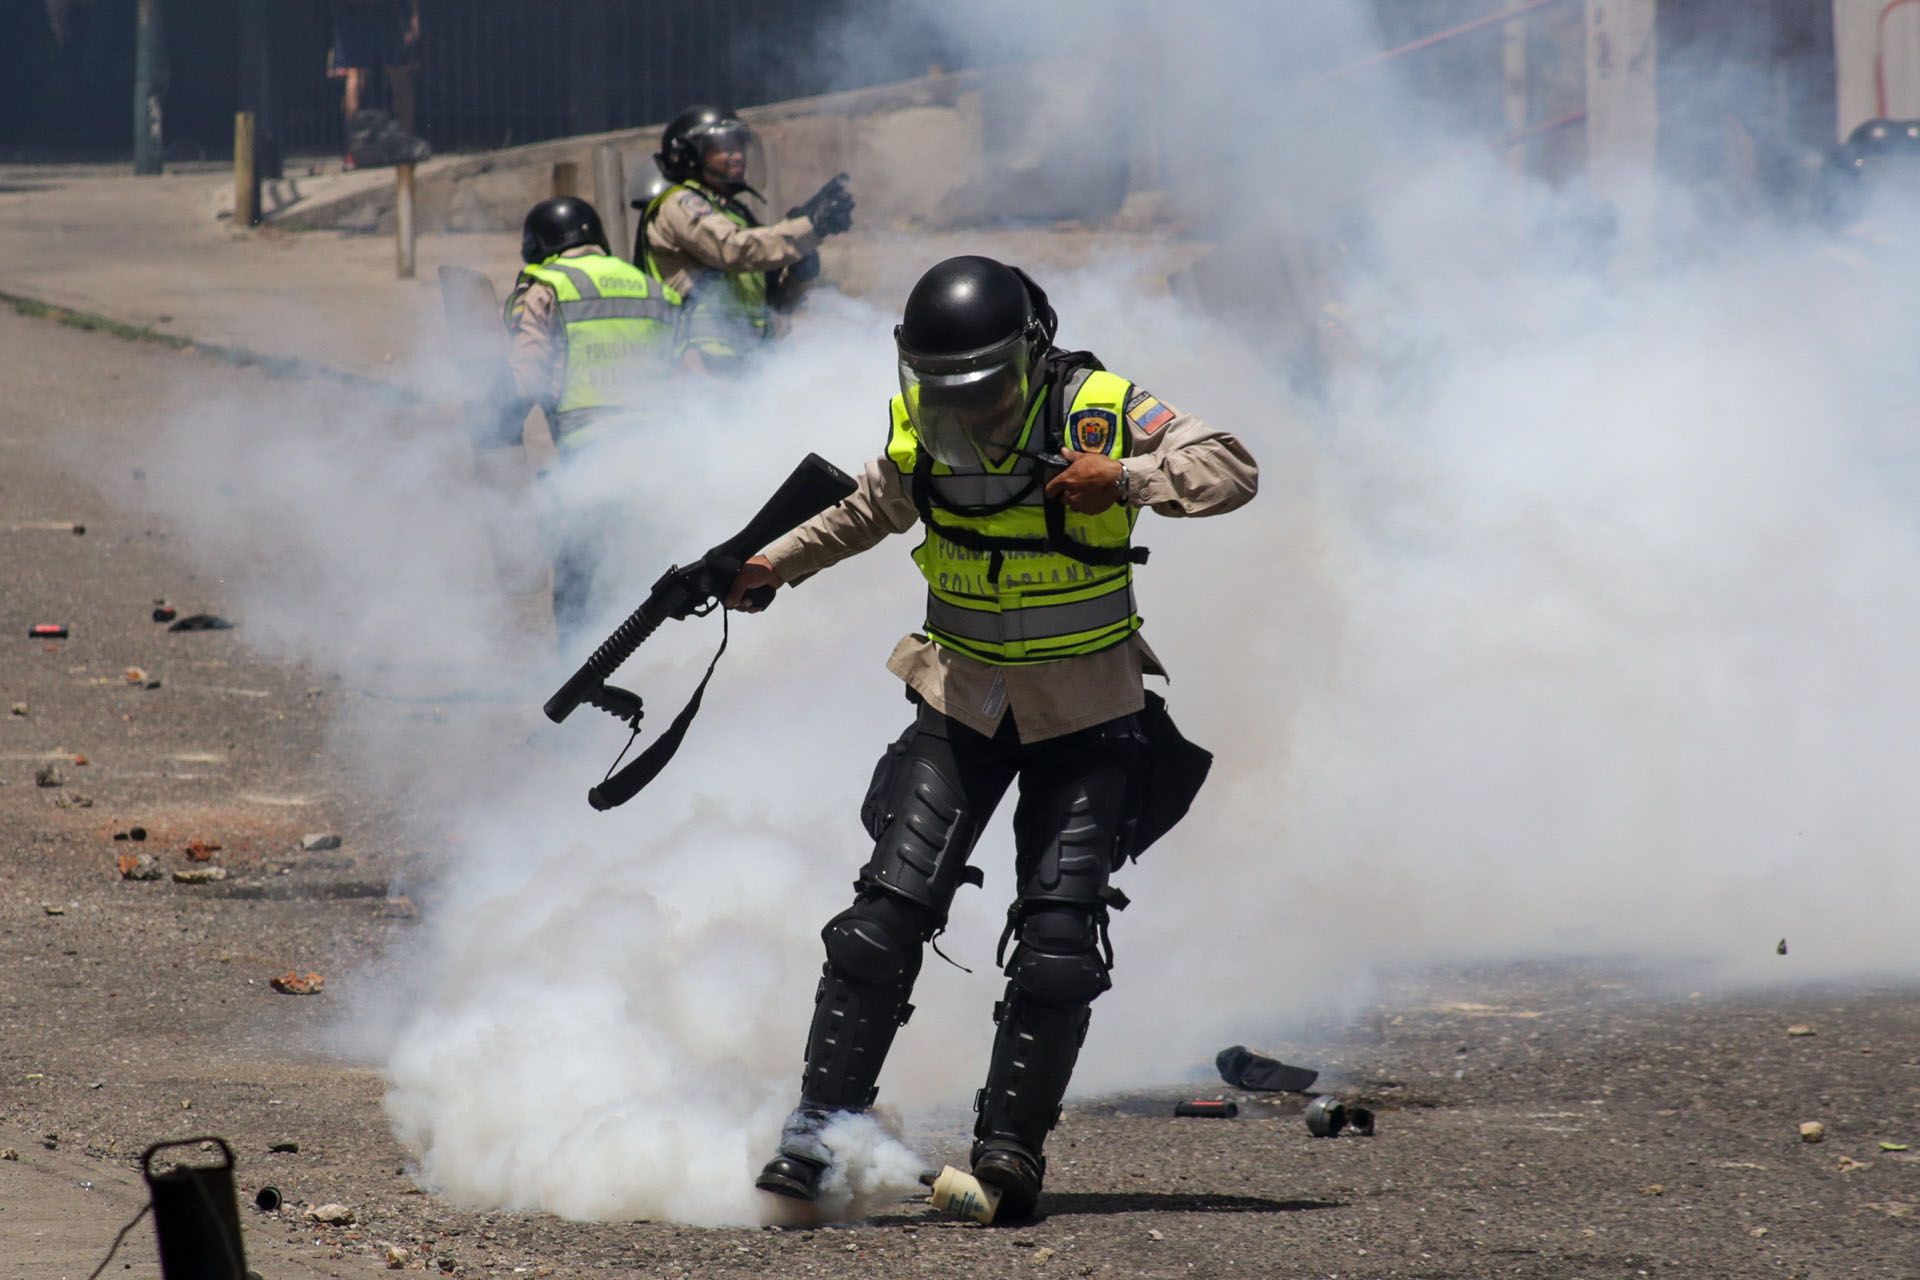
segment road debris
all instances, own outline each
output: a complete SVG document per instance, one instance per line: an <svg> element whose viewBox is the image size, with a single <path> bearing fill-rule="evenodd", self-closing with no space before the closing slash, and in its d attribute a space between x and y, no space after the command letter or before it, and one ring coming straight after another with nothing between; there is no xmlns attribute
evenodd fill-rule
<svg viewBox="0 0 1920 1280"><path fill-rule="evenodd" d="M1349 1107L1332 1095L1318 1095L1307 1107L1304 1118L1310 1133L1317 1137L1336 1137L1344 1130L1350 1130L1357 1136L1373 1136L1376 1117L1370 1109L1357 1106Z"/></svg>
<svg viewBox="0 0 1920 1280"><path fill-rule="evenodd" d="M290 1141L272 1143L268 1148L269 1153L276 1154L297 1154L299 1150L299 1143Z"/></svg>
<svg viewBox="0 0 1920 1280"><path fill-rule="evenodd" d="M311 852L330 850L341 847L342 841L339 835L331 833L310 833L303 836L300 842L301 847L304 851Z"/></svg>
<svg viewBox="0 0 1920 1280"><path fill-rule="evenodd" d="M214 854L221 850L223 846L216 844L210 844L202 840L196 839L191 841L184 847L183 851L190 860L203 862L212 860Z"/></svg>
<svg viewBox="0 0 1920 1280"><path fill-rule="evenodd" d="M44 913L48 916L63 916L65 913L65 907L57 904L43 904Z"/></svg>
<svg viewBox="0 0 1920 1280"><path fill-rule="evenodd" d="M227 878L229 873L224 867L208 866L175 870L172 874L172 880L178 884L196 885L220 881Z"/></svg>
<svg viewBox="0 0 1920 1280"><path fill-rule="evenodd" d="M156 881L164 878L165 872L153 856L144 852L121 854L117 860L117 867L123 879L142 881Z"/></svg>
<svg viewBox="0 0 1920 1280"><path fill-rule="evenodd" d="M173 621L177 615L177 610L163 601L157 601L151 615L153 623L163 623Z"/></svg>
<svg viewBox="0 0 1920 1280"><path fill-rule="evenodd" d="M66 780L64 774L55 764L46 764L35 770L34 779L36 786L47 788L63 786Z"/></svg>
<svg viewBox="0 0 1920 1280"><path fill-rule="evenodd" d="M146 840L148 834L146 828L139 826L134 826L125 831L114 833L112 838L116 841L125 841L142 842Z"/></svg>
<svg viewBox="0 0 1920 1280"><path fill-rule="evenodd" d="M52 798L53 806L60 809L91 808L94 804L93 799L81 793L69 791L64 791Z"/></svg>
<svg viewBox="0 0 1920 1280"><path fill-rule="evenodd" d="M384 1252L385 1265L389 1269L405 1269L412 1259L411 1251L404 1247L396 1245L386 1245Z"/></svg>
<svg viewBox="0 0 1920 1280"><path fill-rule="evenodd" d="M1817 1143L1823 1141L1825 1134L1824 1125L1818 1121L1808 1121L1800 1124L1798 1130L1801 1141L1807 1143Z"/></svg>
<svg viewBox="0 0 1920 1280"><path fill-rule="evenodd" d="M14 702L10 708L10 714L19 717L25 717L29 715L29 707L27 703L23 702Z"/></svg>
<svg viewBox="0 0 1920 1280"><path fill-rule="evenodd" d="M1869 1167L1869 1162L1861 1161L1845 1155L1841 1155L1838 1160L1837 1171L1844 1174L1860 1169Z"/></svg>
<svg viewBox="0 0 1920 1280"><path fill-rule="evenodd" d="M1177 1117L1218 1118L1235 1118L1238 1114L1238 1106L1234 1101L1206 1100L1181 1101L1174 1106L1173 1114Z"/></svg>
<svg viewBox="0 0 1920 1280"><path fill-rule="evenodd" d="M254 1200L256 1208L264 1212L277 1212L283 1202L283 1197L278 1188L271 1185L263 1185L256 1193Z"/></svg>
<svg viewBox="0 0 1920 1280"><path fill-rule="evenodd" d="M346 1205L337 1203L329 1203L309 1209L305 1215L309 1220L332 1225L347 1225L354 1222L354 1211Z"/></svg>
<svg viewBox="0 0 1920 1280"><path fill-rule="evenodd" d="M1646 1184L1639 1189L1641 1194L1650 1197L1655 1197L1663 1195L1665 1191L1664 1184Z"/></svg>
<svg viewBox="0 0 1920 1280"><path fill-rule="evenodd" d="M274 990L287 994L305 995L319 993L324 990L325 980L321 973L313 972L302 974L294 971L270 979L270 985Z"/></svg>
<svg viewBox="0 0 1920 1280"><path fill-rule="evenodd" d="M1809 1037L1817 1034L1814 1028L1808 1025L1801 1024L1790 1026L1786 1030L1786 1035L1790 1037Z"/></svg>
<svg viewBox="0 0 1920 1280"><path fill-rule="evenodd" d="M1906 1152L1909 1148L1910 1144L1886 1141L1878 1142L1879 1149L1884 1152Z"/></svg>
<svg viewBox="0 0 1920 1280"><path fill-rule="evenodd" d="M66 624L50 623L33 624L28 633L30 638L43 639L64 639L69 637L69 630Z"/></svg>
<svg viewBox="0 0 1920 1280"><path fill-rule="evenodd" d="M1254 1053L1241 1044L1220 1051L1216 1056L1216 1068L1223 1081L1236 1088L1257 1091L1307 1092L1318 1077L1317 1071L1287 1064L1274 1058Z"/></svg>
<svg viewBox="0 0 1920 1280"><path fill-rule="evenodd" d="M394 896L382 900L375 912L377 917L387 919L412 919L418 916L417 907L410 898L403 896Z"/></svg>
<svg viewBox="0 0 1920 1280"><path fill-rule="evenodd" d="M0 1149L0 1161L19 1161L20 1157L18 1150L11 1147Z"/></svg>
<svg viewBox="0 0 1920 1280"><path fill-rule="evenodd" d="M1783 937L1778 942L1775 949L1777 955L1784 956L1788 954L1788 945L1787 940Z"/></svg>
<svg viewBox="0 0 1920 1280"><path fill-rule="evenodd" d="M180 617L167 628L171 632L223 630L233 629L234 624L227 620L216 615L201 613Z"/></svg>

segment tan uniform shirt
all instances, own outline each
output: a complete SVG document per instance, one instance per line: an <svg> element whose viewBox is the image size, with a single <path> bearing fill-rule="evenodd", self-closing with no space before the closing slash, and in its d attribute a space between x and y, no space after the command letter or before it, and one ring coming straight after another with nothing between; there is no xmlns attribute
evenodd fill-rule
<svg viewBox="0 0 1920 1280"><path fill-rule="evenodd" d="M682 189L664 199L647 228L648 247L662 280L686 296L703 270L715 270L726 273L772 270L791 265L819 246L819 238L806 218L789 218L761 227L742 227L721 211L714 200L698 191Z"/></svg>
<svg viewBox="0 0 1920 1280"><path fill-rule="evenodd" d="M525 280L507 303L507 320L510 336L508 362L516 392L521 398L551 411L561 398L566 374L566 350L565 327L559 316L557 296L551 286L539 280ZM583 245L563 251L561 258L580 257L600 252L596 245Z"/></svg>
<svg viewBox="0 0 1920 1280"><path fill-rule="evenodd" d="M1159 661L1137 631L1125 642L1102 651L1041 664L1000 667L949 651L918 632L898 642L887 666L934 709L986 735L994 734L1004 714L1011 710L1022 742L1044 741L1143 709L1143 674L1166 675ZM1257 464L1239 440L1134 388L1127 401L1125 456L1130 479L1128 502L1172 517L1225 514L1249 501L1257 490ZM885 454L865 465L853 495L772 544L762 553L786 582L793 583L914 526L918 517L906 478Z"/></svg>

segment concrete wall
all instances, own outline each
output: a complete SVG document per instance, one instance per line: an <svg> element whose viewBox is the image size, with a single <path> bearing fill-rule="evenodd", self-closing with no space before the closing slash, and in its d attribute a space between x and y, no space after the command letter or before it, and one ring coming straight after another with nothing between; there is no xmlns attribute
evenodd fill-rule
<svg viewBox="0 0 1920 1280"><path fill-rule="evenodd" d="M1139 159L1136 131L1098 115L1104 105L1071 80L1037 66L941 74L899 84L786 102L741 112L762 140L755 182L767 198L761 213L772 219L806 198L835 173L848 172L858 202L857 223L866 229L929 230L993 223L1105 222L1119 213L1138 175L1153 170ZM478 155L440 157L420 167L416 180L416 215L421 231L516 231L529 205L549 194L555 163L576 163L583 195L592 196L593 151L605 144L620 149L628 176L641 173L658 145L660 126L581 136ZM352 175L351 189L270 208L270 220L290 226L390 232L394 205L391 179L376 174ZM1031 127L1036 118L1051 122L1045 131Z"/></svg>

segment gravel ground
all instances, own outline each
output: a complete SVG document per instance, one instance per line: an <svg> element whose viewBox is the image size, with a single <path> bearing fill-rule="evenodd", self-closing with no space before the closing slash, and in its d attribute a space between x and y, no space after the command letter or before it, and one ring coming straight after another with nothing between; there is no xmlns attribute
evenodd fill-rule
<svg viewBox="0 0 1920 1280"><path fill-rule="evenodd" d="M286 1197L277 1214L243 1209L251 1263L265 1276L355 1276L398 1265L465 1275L1226 1276L1435 1277L1920 1276L1920 1020L1913 978L1695 997L1629 965L1560 963L1406 975L1358 1018L1271 1051L1323 1071L1321 1086L1379 1109L1376 1136L1313 1139L1299 1116L1305 1098L1198 1090L1240 1102L1235 1120L1173 1118L1192 1085L1082 1102L1067 1109L1039 1218L1009 1229L952 1222L913 1202L850 1226L717 1230L462 1210L417 1185L385 1122L378 1070L319 1052L334 997L276 994L272 976L359 967L406 938L433 906L431 858L395 835L404 798L355 773L328 737L344 688L328 675L260 657L238 630L171 634L149 620L155 596L187 612L222 610L222 585L117 483L142 462L138 409L185 356L0 313L0 340L11 354L0 410L0 543L8 586L0 608L0 708L0 781L0 1147L0 1277L85 1276L144 1199L134 1162L155 1137L219 1133L234 1145L242 1203L268 1183ZM216 843L227 880L202 885L122 879L115 859L144 850L171 876L193 840ZM965 1116L913 1116L909 1137L936 1162L964 1156ZM157 1275L150 1229L129 1232L115 1274ZM427 742L460 726L398 702L390 718ZM351 1224L320 1226L305 1211L330 1202L352 1207ZM263 376L206 363L210 390ZM340 849L300 852L301 835L339 832ZM27 637L44 620L73 626L64 642ZM88 431L87 467L71 461L74 431ZM1825 1140L1803 1143L1798 1126L1816 1119ZM50 765L63 784L35 785Z"/></svg>

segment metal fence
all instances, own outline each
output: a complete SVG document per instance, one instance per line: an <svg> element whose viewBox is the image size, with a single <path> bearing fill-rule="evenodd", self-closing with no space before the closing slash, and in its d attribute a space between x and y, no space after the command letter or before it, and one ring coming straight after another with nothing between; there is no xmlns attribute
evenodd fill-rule
<svg viewBox="0 0 1920 1280"><path fill-rule="evenodd" d="M842 12L838 2L795 4L790 0L574 0L566 5L527 0L420 0L422 39L416 86L416 130L440 151L485 148L660 122L692 102L748 105L837 88L838 67L823 47ZM343 133L340 85L324 75L331 28L323 2L270 5L268 37L280 138L288 152L339 150ZM909 76L925 69L904 56L899 67L869 66L878 79ZM389 85L376 73L365 99L369 106L389 106Z"/></svg>
<svg viewBox="0 0 1920 1280"><path fill-rule="evenodd" d="M867 52L856 69L839 55L853 13L886 8L882 0L419 0L423 38L416 88L416 128L438 151L466 150L660 122L694 101L743 106L919 75L936 56L910 42ZM339 153L345 140L342 87L325 69L332 33L331 5L351 0L160 0L164 130L172 160L224 158L229 152L242 81L260 74L243 66L241 33L257 22L264 35L266 105L260 124L287 153ZM8 74L0 75L0 154L123 155L130 146L136 0L0 0L0 44L10 55ZM366 106L390 106L387 78L376 71L363 98Z"/></svg>

